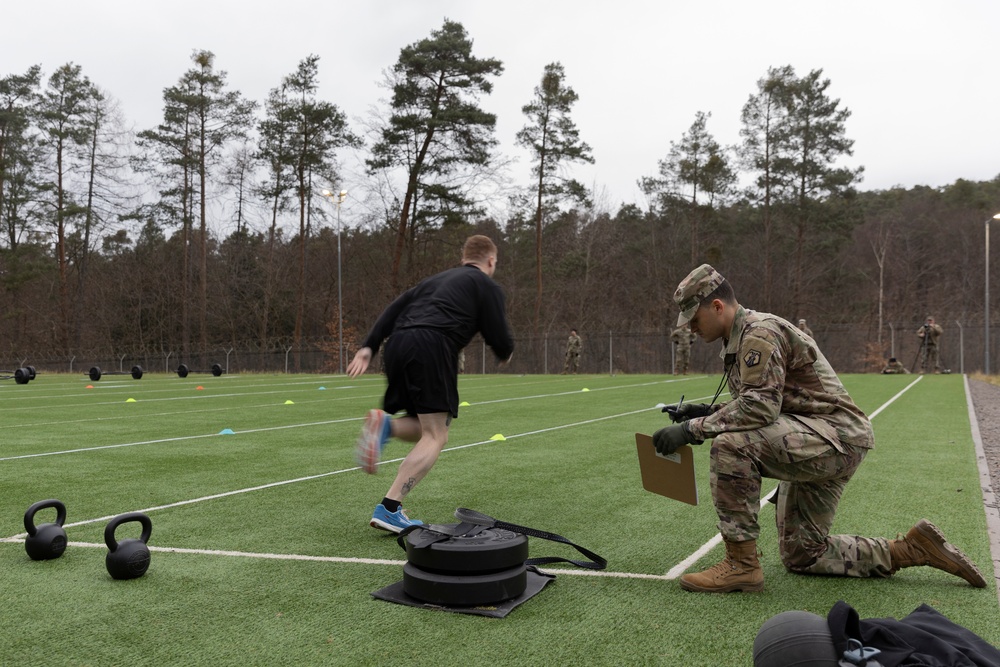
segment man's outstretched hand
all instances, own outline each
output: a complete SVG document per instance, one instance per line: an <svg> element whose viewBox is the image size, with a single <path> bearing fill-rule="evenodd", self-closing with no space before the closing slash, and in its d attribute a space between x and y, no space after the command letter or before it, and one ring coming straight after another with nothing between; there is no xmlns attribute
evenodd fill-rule
<svg viewBox="0 0 1000 667"><path fill-rule="evenodd" d="M363 347L357 351L347 368L347 373L352 379L364 373L368 367L372 357L372 350L367 347Z"/></svg>

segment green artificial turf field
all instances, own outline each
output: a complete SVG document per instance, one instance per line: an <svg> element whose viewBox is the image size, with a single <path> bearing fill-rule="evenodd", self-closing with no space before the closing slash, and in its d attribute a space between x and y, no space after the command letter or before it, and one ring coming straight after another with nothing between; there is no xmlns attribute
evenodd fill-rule
<svg viewBox="0 0 1000 667"><path fill-rule="evenodd" d="M0 618L0 665L470 665L751 665L753 639L762 622L781 611L801 609L824 615L837 600L846 600L863 618L906 615L924 602L998 646L1000 614L962 376L843 376L859 406L872 416L878 444L846 489L833 531L892 538L926 516L986 572L990 587L974 590L963 581L931 568L907 568L888 580L796 576L779 564L772 506L761 509L764 592L706 596L680 590L673 570L717 535L708 486L708 445L694 448L701 502L697 508L648 493L641 487L633 433L651 433L667 422L657 403L710 400L720 376L461 376L461 416L453 423L448 448L404 504L411 516L433 523L450 523L457 507L470 508L506 521L560 534L608 559L608 569L597 574L554 564L555 581L504 619L422 610L373 599L370 593L401 579L405 554L391 535L368 527L372 509L385 493L408 444L390 441L376 476L364 475L354 463L353 446L365 412L380 403L384 379L309 375L177 376L149 373L141 379L41 374L28 385L0 384L5 419L0 463L0 584L7 606ZM142 510L152 519L151 564L144 578L114 581L105 570L104 528L112 516ZM69 546L59 560L31 561L24 550L24 513L30 504L49 497L66 503ZM531 556L581 557L567 546L530 538ZM688 568L702 569L723 557L717 545ZM118 539L139 537L137 522L119 526ZM38 512L35 523L53 522L55 511Z"/></svg>

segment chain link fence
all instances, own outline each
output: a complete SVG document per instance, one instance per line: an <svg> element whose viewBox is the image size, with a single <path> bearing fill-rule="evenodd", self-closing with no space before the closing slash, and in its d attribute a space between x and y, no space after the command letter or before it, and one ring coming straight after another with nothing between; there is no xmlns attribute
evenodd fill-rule
<svg viewBox="0 0 1000 667"><path fill-rule="evenodd" d="M342 360L337 354L338 340L326 338L306 341L297 346L288 341L265 347L251 345L219 347L200 353L184 355L174 351L125 350L96 350L65 357L23 354L13 351L0 355L0 373L31 364L39 372L87 373L94 366L106 371L126 372L138 364L145 372L175 372L182 363L194 372L210 372L213 365L218 363L225 373L342 373L355 350L347 349ZM839 373L879 372L890 356L895 356L909 371L920 372L920 338L915 334L923 321L884 326L881 345L875 328L859 324L810 325L820 349ZM672 374L676 353L670 341L670 330L650 332L579 332L584 341L578 371L582 374ZM465 350L465 373L556 374L563 372L568 333L564 335L516 336L514 357L509 365L500 366L481 338L476 336ZM938 322L945 330L938 343L941 368L956 373L984 371L984 332L982 324L973 326L955 322ZM709 345L699 340L692 345L690 373L720 373L721 340ZM990 358L1000 360L994 335ZM368 372L380 372L380 361L375 358Z"/></svg>
<svg viewBox="0 0 1000 667"><path fill-rule="evenodd" d="M859 325L837 324L821 327L811 326L819 348L837 371L847 373L881 372L890 357L896 357L910 372L920 372L920 348L922 340L916 334L923 321L900 325L886 325L880 346L877 334ZM602 334L581 332L584 342L579 361L579 374L637 374L641 373L670 374L675 370L675 348L670 340L670 331L635 333L609 332ZM940 322L944 331L939 341L940 369L957 373L982 371L984 367L984 330L954 323L949 327ZM568 336L516 337L515 353L509 368L501 372L550 374L563 372ZM721 373L722 363L720 356L722 341L706 344L699 339L691 346L689 373ZM466 350L466 373L497 373L498 365L481 339L475 338ZM995 359L997 345L995 340L990 357Z"/></svg>

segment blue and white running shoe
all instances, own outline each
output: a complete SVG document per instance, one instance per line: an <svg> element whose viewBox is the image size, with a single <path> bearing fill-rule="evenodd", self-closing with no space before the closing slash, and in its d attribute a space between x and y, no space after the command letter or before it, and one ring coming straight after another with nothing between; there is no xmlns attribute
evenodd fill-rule
<svg viewBox="0 0 1000 667"><path fill-rule="evenodd" d="M375 508L370 522L370 526L398 534L408 527L423 525L422 521L409 518L401 506L396 512L390 513L382 504L378 504Z"/></svg>

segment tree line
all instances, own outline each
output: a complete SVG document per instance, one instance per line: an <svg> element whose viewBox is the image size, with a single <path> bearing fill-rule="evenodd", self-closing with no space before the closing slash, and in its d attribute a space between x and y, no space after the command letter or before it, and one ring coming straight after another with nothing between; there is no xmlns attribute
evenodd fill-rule
<svg viewBox="0 0 1000 667"><path fill-rule="evenodd" d="M404 47L382 84L390 97L356 128L336 104L318 97L319 57L308 55L259 102L231 88L212 51L194 51L190 68L162 92L162 120L154 127L132 131L112 96L70 62L44 78L40 65L0 78L0 322L6 354L54 357L102 351L178 352L184 358L216 346L295 347L344 339L351 351L389 299L427 274L454 265L469 233L489 234L501 248L498 273L517 335L529 339L568 332L668 333L675 318L672 288L696 264L710 262L732 280L742 303L778 314L856 330L850 364L860 366L887 353L890 325L915 325L931 312L940 321L983 325L984 222L1000 210L1000 180L867 192L859 189L864 167L849 165L854 143L845 132L850 110L831 94L821 69L799 75L791 66L771 67L751 87L740 117L740 145L722 147L709 131L711 112L701 110L657 165L635 165L645 204L614 204L571 177L571 165L595 160L571 114L578 98L561 63L549 63L522 109L524 123L515 140L532 158L519 186L495 136L496 117L481 106L504 70L502 61L473 54L473 40L459 23L447 20L427 37ZM361 155L366 177L351 224L341 226L343 163L348 155Z"/></svg>

